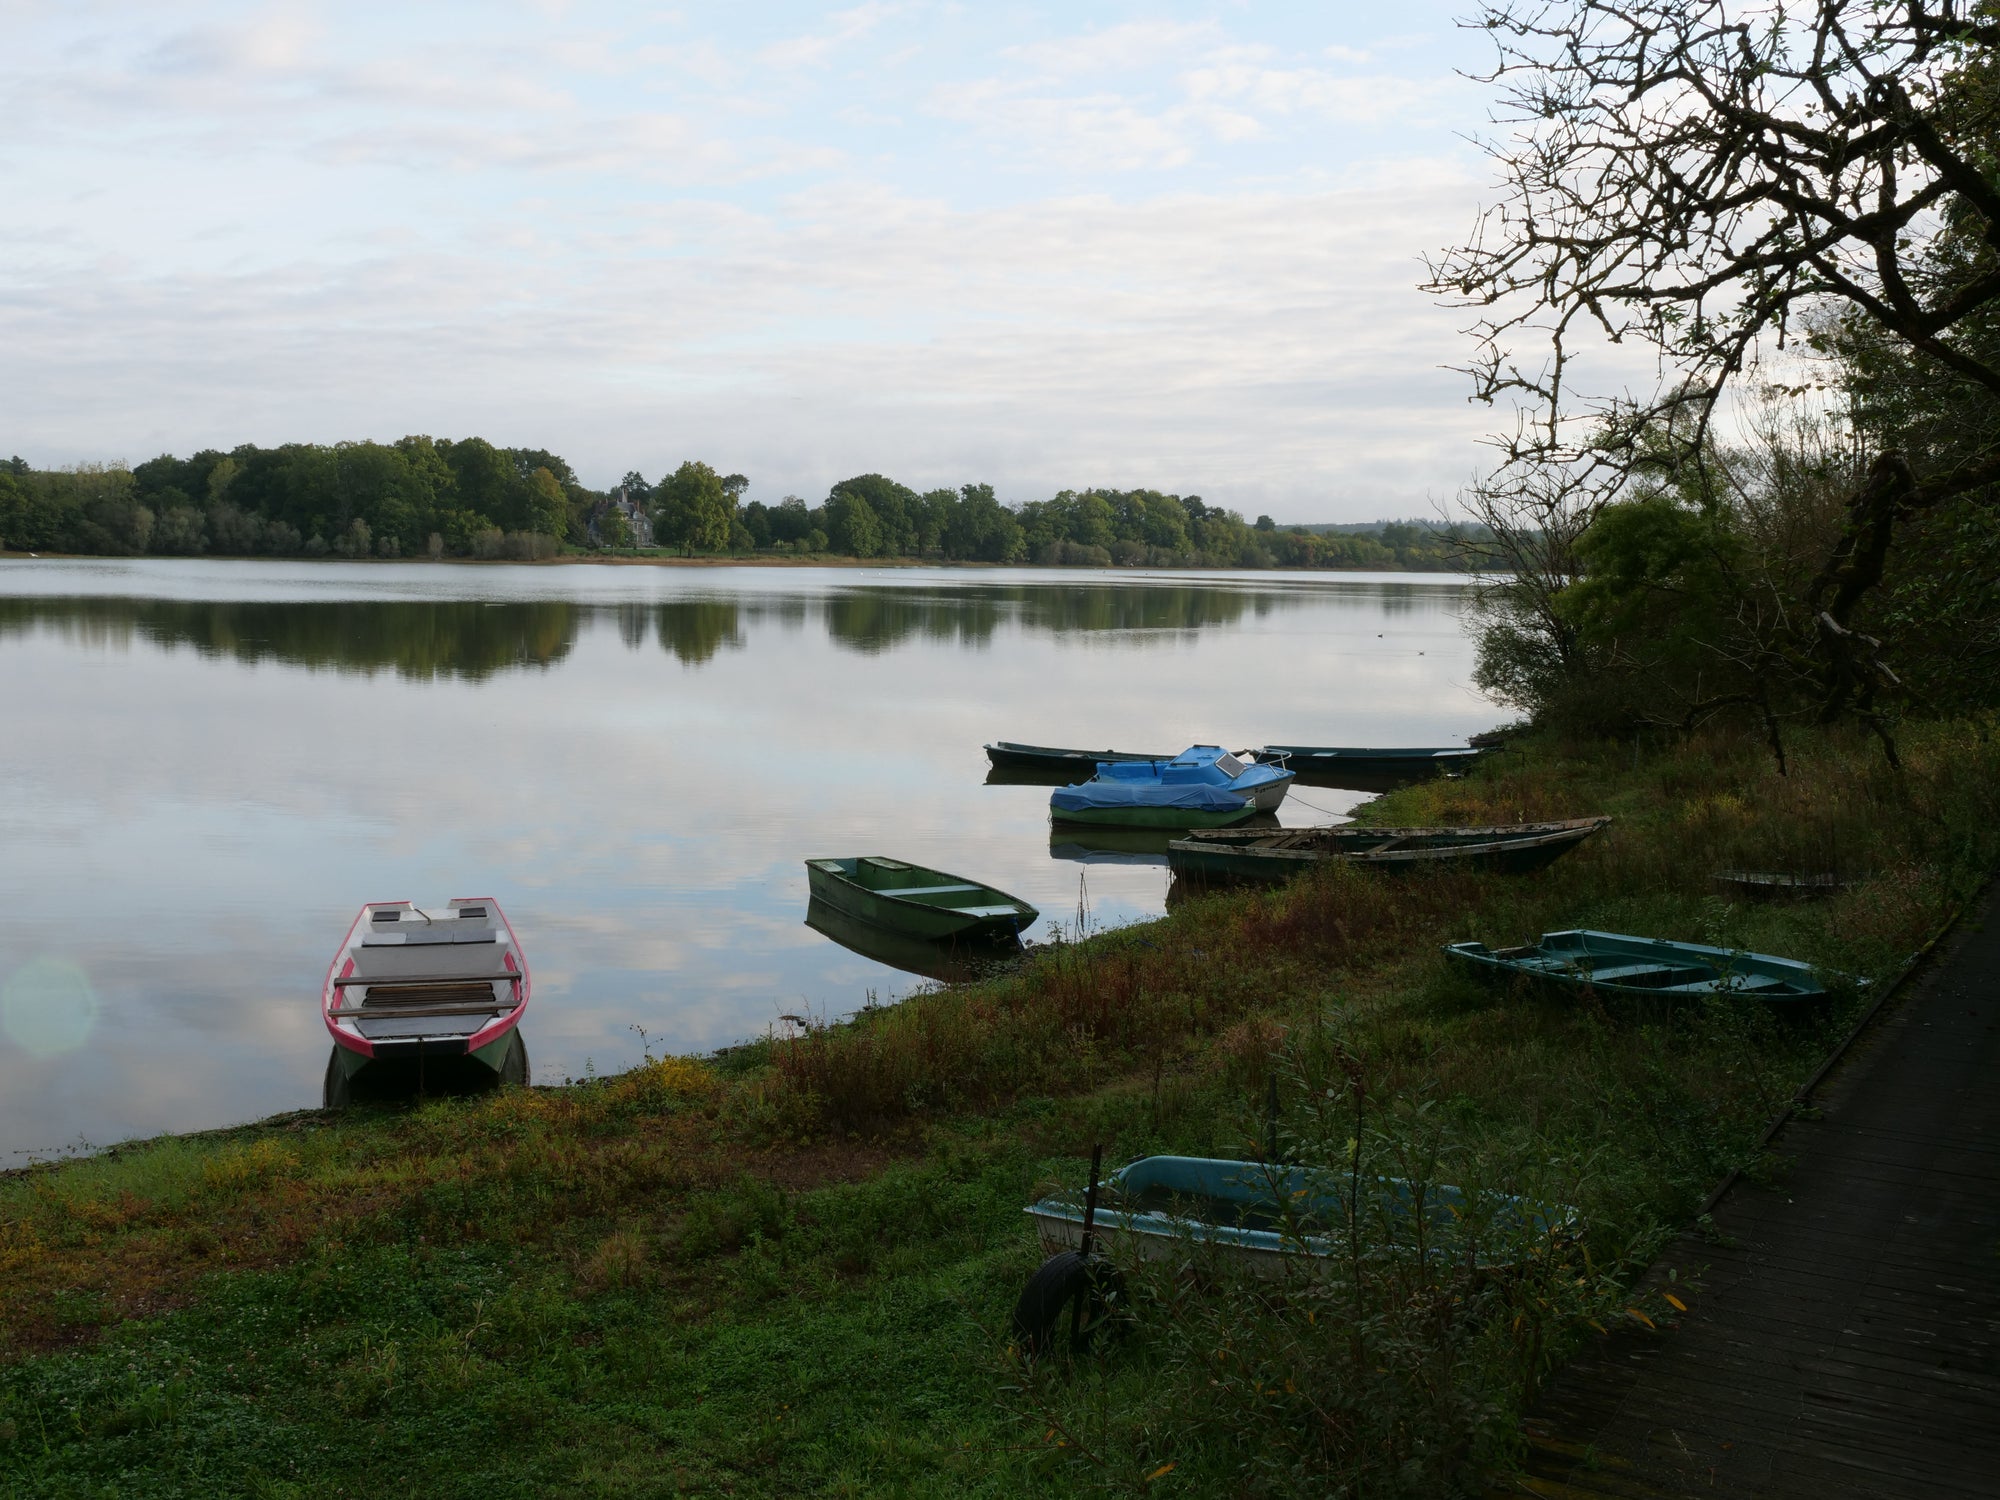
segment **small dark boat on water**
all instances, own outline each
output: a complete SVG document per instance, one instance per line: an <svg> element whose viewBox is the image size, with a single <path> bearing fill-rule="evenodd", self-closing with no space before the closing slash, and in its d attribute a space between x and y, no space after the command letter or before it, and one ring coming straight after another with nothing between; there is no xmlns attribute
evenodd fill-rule
<svg viewBox="0 0 2000 1500"><path fill-rule="evenodd" d="M1784 1006L1821 1001L1829 993L1819 973L1811 965L1789 959L1711 946L1587 930L1545 933L1537 943L1495 950L1475 941L1446 946L1446 957L1492 981L1522 980L1568 992L1593 991L1600 994L1659 1001L1698 1000L1712 996L1752 998Z"/></svg>
<svg viewBox="0 0 2000 1500"><path fill-rule="evenodd" d="M1726 896L1756 902L1798 902L1828 898L1846 889L1851 882L1832 872L1814 873L1723 871L1713 877L1716 886Z"/></svg>
<svg viewBox="0 0 2000 1500"><path fill-rule="evenodd" d="M1345 826L1297 829L1195 830L1168 844L1169 864L1178 878L1199 881L1281 882L1324 862L1339 861L1366 868L1391 870L1456 869L1526 873L1541 869L1608 825L1610 818L1603 816L1554 822L1453 828L1365 828Z"/></svg>
<svg viewBox="0 0 2000 1500"><path fill-rule="evenodd" d="M1040 917L1037 908L993 887L885 856L809 859L806 864L811 897L857 920L923 939L944 940L1016 936Z"/></svg>
<svg viewBox="0 0 2000 1500"><path fill-rule="evenodd" d="M1173 754L1146 754L1113 750L1100 751L1043 747L1007 742L995 742L984 747L991 765L996 768L1050 772L1076 771L1078 780L1086 780L1095 774L1099 763L1166 761L1173 759Z"/></svg>
<svg viewBox="0 0 2000 1500"><path fill-rule="evenodd" d="M995 937L930 940L861 920L816 897L809 900L805 925L861 957L897 970L946 983L964 982L988 975L1018 961L1025 951L1018 937L1011 933Z"/></svg>
<svg viewBox="0 0 2000 1500"><path fill-rule="evenodd" d="M1260 761L1276 761L1305 780L1341 788L1371 790L1381 785L1393 785L1466 768L1489 751L1465 747L1408 747L1386 748L1267 745L1254 752Z"/></svg>

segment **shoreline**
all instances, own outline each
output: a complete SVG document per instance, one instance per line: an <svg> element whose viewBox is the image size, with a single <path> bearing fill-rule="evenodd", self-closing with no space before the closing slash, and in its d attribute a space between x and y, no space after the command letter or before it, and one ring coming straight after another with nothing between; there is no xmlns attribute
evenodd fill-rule
<svg viewBox="0 0 2000 1500"><path fill-rule="evenodd" d="M45 1487L158 1471L191 1413L245 1403L242 1433L204 1417L204 1453L235 1476L360 1427L364 1442L419 1441L401 1491L472 1495L515 1471L554 1491L669 1462L691 1487L773 1495L830 1489L864 1471L873 1486L1014 1494L1064 1488L1074 1465L1158 1468L1144 1438L1189 1400L1229 1421L1201 1436L1178 1418L1175 1464L1196 1489L1236 1470L1229 1430L1257 1431L1269 1358L1325 1409L1347 1409L1345 1342L1306 1337L1227 1295L1135 1303L1133 1327L1081 1386L1028 1373L1005 1348L1006 1312L1038 1258L1021 1209L1051 1189L1074 1192L1088 1154L1254 1155L1275 1079L1287 1148L1312 1161L1351 1137L1375 1152L1427 1151L1450 1176L1577 1206L1597 1268L1499 1340L1454 1347L1458 1381L1491 1395L1457 1417L1369 1387L1440 1452L1470 1444L1504 1469L1508 1424L1594 1321L1634 1328L1671 1312L1640 1280L1655 1253L1728 1174L1758 1167L1773 1109L1809 1079L1874 996L1844 994L1826 1015L1777 1026L1709 1007L1654 1023L1571 1002L1483 989L1443 966L1437 945L1468 936L1504 943L1574 924L1746 947L1887 979L2000 857L2000 751L1965 726L1931 725L1905 733L1912 774L1894 807L1879 798L1873 743L1836 731L1803 736L1786 779L1753 740L1715 734L1646 753L1530 735L1459 780L1420 782L1365 804L1364 822L1436 826L1610 812L1611 829L1538 875L1385 880L1341 868L1275 890L1199 896L1158 919L1036 952L1018 971L697 1058L666 1057L590 1082L388 1108L291 1112L252 1124L134 1142L0 1173L0 1477ZM1776 848L1808 805L1877 873L1826 903L1774 908L1717 902L1706 875ZM60 1390L79 1412L76 1434L23 1446L6 1427ZM1180 1339L1224 1339L1247 1358L1188 1383L1170 1352ZM313 1290L349 1284L398 1291L378 1308ZM1344 1103L1322 1122L1315 1101L1328 1089L1367 1115L1357 1135ZM894 1446L875 1445L880 1411L899 1412ZM1054 1440L1063 1431L1092 1433L1090 1458ZM481 1459L444 1436L472 1422ZM541 1415L523 1430L498 1414L532 1408Z"/></svg>
<svg viewBox="0 0 2000 1500"><path fill-rule="evenodd" d="M624 556L583 553L539 559L447 557L345 558L336 556L195 554L190 556L159 554L127 555L0 551L0 561L132 562L202 562L276 564L448 565L474 567L550 567L572 565L711 568L837 569L927 569L982 572L1027 570L1064 574L1223 574L1273 577L1354 574L1393 574L1412 577L1476 579L1482 575L1469 572L1395 568L1218 567L1174 564L1090 565L1012 563L916 558L857 558L829 555L802 557L750 556Z"/></svg>

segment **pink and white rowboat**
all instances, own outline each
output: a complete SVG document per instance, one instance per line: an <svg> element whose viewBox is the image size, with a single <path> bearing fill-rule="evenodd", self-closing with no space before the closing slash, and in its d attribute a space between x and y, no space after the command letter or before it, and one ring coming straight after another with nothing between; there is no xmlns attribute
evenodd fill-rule
<svg viewBox="0 0 2000 1500"><path fill-rule="evenodd" d="M507 1081L527 1082L527 1056L517 1028L530 996L530 975L510 924L491 898L456 898L442 910L421 909L407 901L369 903L358 915L327 972L322 999L323 1018L336 1046L328 1076L328 1100L346 1092L342 1086L372 1064L470 1058Z"/></svg>

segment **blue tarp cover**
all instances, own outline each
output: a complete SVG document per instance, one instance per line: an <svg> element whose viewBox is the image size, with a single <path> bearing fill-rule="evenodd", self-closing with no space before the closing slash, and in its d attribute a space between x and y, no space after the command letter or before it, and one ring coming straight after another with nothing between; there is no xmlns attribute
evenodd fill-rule
<svg viewBox="0 0 2000 1500"><path fill-rule="evenodd" d="M1051 796L1051 808L1071 811L1095 809L1145 807L1205 811L1235 811L1244 807L1245 798L1224 788L1202 784L1164 785L1153 781L1134 783L1093 781L1057 790Z"/></svg>

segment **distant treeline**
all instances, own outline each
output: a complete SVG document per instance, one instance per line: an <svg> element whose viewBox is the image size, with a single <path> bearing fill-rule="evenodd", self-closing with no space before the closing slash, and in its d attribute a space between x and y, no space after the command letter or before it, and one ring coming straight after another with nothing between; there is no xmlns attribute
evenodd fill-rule
<svg viewBox="0 0 2000 1500"><path fill-rule="evenodd" d="M411 435L391 444L364 442L203 451L183 460L166 454L130 469L118 464L35 471L18 457L0 467L0 544L10 549L112 555L167 555L544 558L565 552L658 547L684 555L824 555L1052 565L1441 570L1462 567L1455 532L1419 523L1385 522L1366 532L1278 526L1266 515L1251 521L1199 497L1144 489L1064 491L1050 499L1008 507L984 483L919 492L877 473L841 480L817 505L793 495L774 505L741 499L749 480L691 460L653 483L634 471L610 492L585 488L562 457L546 451Z"/></svg>

